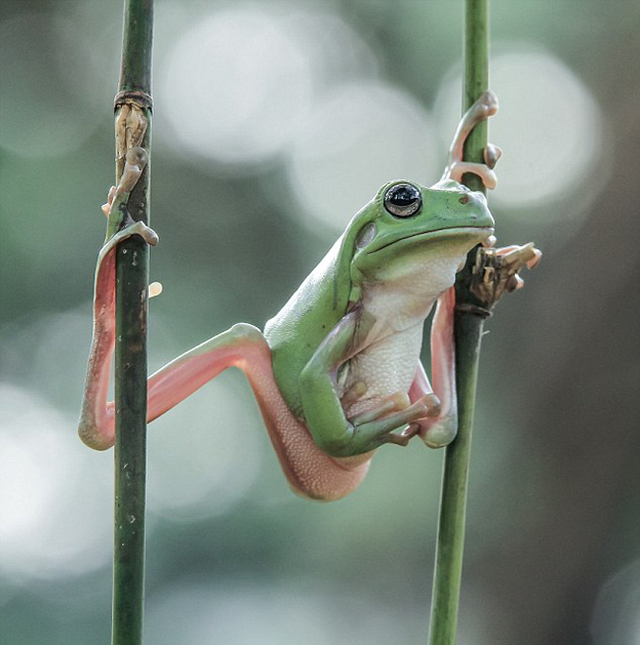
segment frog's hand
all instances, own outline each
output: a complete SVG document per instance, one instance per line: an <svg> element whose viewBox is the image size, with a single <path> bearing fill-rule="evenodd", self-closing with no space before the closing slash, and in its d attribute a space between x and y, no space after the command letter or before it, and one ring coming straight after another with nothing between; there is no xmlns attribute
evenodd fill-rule
<svg viewBox="0 0 640 645"><path fill-rule="evenodd" d="M293 490L302 496L326 501L339 499L353 490L365 476L371 456L347 459L335 459L320 450L302 422L293 416L281 396L273 374L270 349L261 332L251 325L240 323L175 359L150 377L148 385L148 422L152 421L176 405L227 368L235 366L243 370L253 390L282 468ZM85 433L83 439L93 447L106 448L114 443L114 429L112 404L106 404L106 381L100 391L102 408L106 413L93 415L101 420L103 425L90 428L91 442L87 442ZM94 445L97 437L100 445ZM101 402L94 402L95 407Z"/></svg>
<svg viewBox="0 0 640 645"><path fill-rule="evenodd" d="M448 160L442 180L452 179L461 183L464 173L473 173L480 177L486 187L492 189L497 185L497 178L492 169L501 155L501 150L490 143L485 149L484 158L484 164L463 161L463 150L465 141L475 126L482 121L497 113L498 107L497 96L489 90L482 94L463 116L458 126L452 143L450 147Z"/></svg>
<svg viewBox="0 0 640 645"><path fill-rule="evenodd" d="M336 390L337 372L340 366L356 354L360 336L366 336L359 313L357 309L344 316L321 343L301 373L300 382L300 392L304 414L309 431L323 451L336 457L345 457L367 453L386 443L405 445L412 434L405 433L405 426L429 414L429 408L434 397L425 397L410 404L406 395L404 404L395 394L383 400L380 404L349 419L345 415L343 405Z"/></svg>
<svg viewBox="0 0 640 645"><path fill-rule="evenodd" d="M93 334L89 357L84 393L78 432L82 440L91 447L100 450L108 449L112 444L114 418L113 403L107 404L107 396L111 363L115 342L115 251L118 243L135 234L140 235L148 243L154 245L159 241L156 233L142 222L136 222L114 235L101 249L97 263L94 287L93 318Z"/></svg>
<svg viewBox="0 0 640 645"><path fill-rule="evenodd" d="M453 320L455 301L455 290L453 286L440 295L431 328L431 342L433 389L440 402L440 409L438 413L418 421L420 428L420 435L429 447L437 448L449 444L456 436L458 423L455 378L455 349L453 335ZM415 401L432 391L423 365L419 362L416 376L409 392L410 400Z"/></svg>

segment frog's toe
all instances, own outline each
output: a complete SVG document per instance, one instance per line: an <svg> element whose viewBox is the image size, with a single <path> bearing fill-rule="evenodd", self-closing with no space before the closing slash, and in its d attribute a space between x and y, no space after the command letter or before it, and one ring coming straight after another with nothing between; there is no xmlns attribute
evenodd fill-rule
<svg viewBox="0 0 640 645"><path fill-rule="evenodd" d="M497 95L491 90L487 90L477 99L476 104L482 107L486 114L486 116L491 116L495 115L498 111L498 107L499 107Z"/></svg>
<svg viewBox="0 0 640 645"><path fill-rule="evenodd" d="M488 144L484 150L484 161L488 168L493 169L502 155L502 151L499 147L492 144Z"/></svg>
<svg viewBox="0 0 640 645"><path fill-rule="evenodd" d="M116 190L116 186L111 186L111 187L108 193L107 202L100 207L106 217L109 217L110 210L112 205Z"/></svg>
<svg viewBox="0 0 640 645"><path fill-rule="evenodd" d="M157 245L159 238L157 233L143 222L139 221L126 228L121 232L129 234L126 237L136 234L142 237L149 245L153 246Z"/></svg>
<svg viewBox="0 0 640 645"><path fill-rule="evenodd" d="M140 234L145 240L149 245L154 246L159 242L159 237L157 233L151 228L143 224L144 228Z"/></svg>
<svg viewBox="0 0 640 645"><path fill-rule="evenodd" d="M449 415L438 420L428 428L426 432L423 436L423 440L426 445L431 448L441 448L451 443L456 436L458 423L456 415Z"/></svg>
<svg viewBox="0 0 640 645"><path fill-rule="evenodd" d="M418 434L420 429L420 424L414 423L409 425L399 433L390 433L387 438L389 443L406 447L411 439Z"/></svg>

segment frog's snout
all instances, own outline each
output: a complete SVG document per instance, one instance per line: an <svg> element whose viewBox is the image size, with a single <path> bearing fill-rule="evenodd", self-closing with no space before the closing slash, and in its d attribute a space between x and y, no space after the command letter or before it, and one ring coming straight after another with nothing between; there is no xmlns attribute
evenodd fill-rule
<svg viewBox="0 0 640 645"><path fill-rule="evenodd" d="M487 207L487 203L485 195L481 192L475 191L470 191L463 194L458 198L458 202L463 205L469 203L470 201L475 204L479 204L486 208Z"/></svg>
<svg viewBox="0 0 640 645"><path fill-rule="evenodd" d="M470 220L484 227L494 227L494 220L489 210L486 198L484 194L480 192L473 191L461 196L458 200L467 211Z"/></svg>

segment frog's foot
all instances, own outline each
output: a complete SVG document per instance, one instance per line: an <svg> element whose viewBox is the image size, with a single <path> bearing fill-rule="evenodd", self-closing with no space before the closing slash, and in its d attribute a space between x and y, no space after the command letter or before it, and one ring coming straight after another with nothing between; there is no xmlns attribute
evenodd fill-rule
<svg viewBox="0 0 640 645"><path fill-rule="evenodd" d="M452 179L458 182L462 181L462 176L466 173L472 173L479 176L487 188L494 188L497 184L497 179L492 170L503 152L498 147L492 144L486 145L483 156L485 164L463 161L463 152L464 144L470 133L478 123L497 113L498 109L497 97L492 91L488 90L481 95L471 107L462 117L449 150L448 160L442 180Z"/></svg>
<svg viewBox="0 0 640 645"><path fill-rule="evenodd" d="M106 217L108 218L116 191L116 186L111 186L111 187L108 193L107 202L100 207Z"/></svg>
<svg viewBox="0 0 640 645"><path fill-rule="evenodd" d="M138 146L136 146L128 150L125 159L125 163L123 171L117 186L113 192L112 197L110 190L111 204L113 204L119 196L124 195L128 196L137 183L148 161L148 155L145 149Z"/></svg>
<svg viewBox="0 0 640 645"><path fill-rule="evenodd" d="M469 130L472 129L475 124L496 114L499 106L496 94L491 90L485 90L466 113L465 117L471 122Z"/></svg>
<svg viewBox="0 0 640 645"><path fill-rule="evenodd" d="M127 153L122 174L117 186L110 189L108 195L107 202L102 206L102 210L109 220L108 229L108 235L111 235L125 224L132 222L126 209L130 194L140 178L148 161L148 154L142 147L133 147Z"/></svg>
<svg viewBox="0 0 640 645"><path fill-rule="evenodd" d="M510 267L517 266L521 268L525 265L530 269L535 268L539 262L542 256L542 252L536 248L533 242L522 245L511 245L495 249L494 253L501 256L504 264Z"/></svg>
<svg viewBox="0 0 640 645"><path fill-rule="evenodd" d="M109 239L102 248L99 255L98 263L99 265L105 256L117 246L122 241L134 235L138 235L144 239L149 245L154 246L158 243L159 237L156 232L142 221L135 222L132 221L124 228Z"/></svg>
<svg viewBox="0 0 640 645"><path fill-rule="evenodd" d="M498 101L496 95L490 90L486 90L464 114L459 123L449 150L449 165L453 162L458 161L462 161L464 144L470 133L477 124L496 114L498 110Z"/></svg>
<svg viewBox="0 0 640 645"><path fill-rule="evenodd" d="M117 197L128 196L133 189L140 177L148 161L148 154L142 147L133 147L128 152L125 158L125 163L122 175L117 187L112 185L108 193L107 202L100 207L107 218Z"/></svg>

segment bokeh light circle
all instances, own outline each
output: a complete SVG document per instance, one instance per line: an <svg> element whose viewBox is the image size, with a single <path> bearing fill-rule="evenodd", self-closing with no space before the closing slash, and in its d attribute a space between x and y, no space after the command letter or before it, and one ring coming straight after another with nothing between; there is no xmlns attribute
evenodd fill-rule
<svg viewBox="0 0 640 645"><path fill-rule="evenodd" d="M192 521L222 513L246 497L261 473L262 452L266 445L266 436L255 405L253 411L244 398L252 396L248 385L237 383L227 375L221 375L211 384L192 395L186 404L180 405L154 422L150 428L149 458L155 466L149 473L149 512L177 521Z"/></svg>
<svg viewBox="0 0 640 645"><path fill-rule="evenodd" d="M504 149L504 154L497 167L499 185L491 197L493 203L513 209L551 205L568 200L579 191L582 198L597 193L609 173L609 155L604 136L604 124L600 110L591 92L571 69L549 52L519 45L492 58L490 86L499 97L500 111L490 122L490 140ZM443 132L452 132L459 114L461 81L459 73L449 75L444 81L436 101L435 112ZM548 222L580 209L550 208L539 210L537 216ZM587 206L581 198L580 205Z"/></svg>
<svg viewBox="0 0 640 645"><path fill-rule="evenodd" d="M7 580L48 579L84 573L101 568L109 561L111 553L112 522L110 515L102 510L110 503L112 495L112 462L99 453L90 453L81 443L74 432L76 421L63 415L32 392L5 382L0 384L0 407L5 413L0 424L0 437L3 447L0 457L0 571Z"/></svg>
<svg viewBox="0 0 640 645"><path fill-rule="evenodd" d="M310 100L311 78L308 62L299 46L275 17L257 7L246 6L242 8L212 13L186 30L166 57L166 72L158 82L157 93L166 113L166 118L180 144L187 150L201 157L227 164L257 163L268 159L278 152L290 138L298 125L300 113Z"/></svg>
<svg viewBox="0 0 640 645"><path fill-rule="evenodd" d="M385 182L398 178L412 179L423 184L433 183L437 179L439 158L437 140L430 115L409 94L398 88L375 81L347 83L326 94L309 115L293 146L288 166L288 177L291 188L308 216L335 230L341 230L353 215L372 198Z"/></svg>

